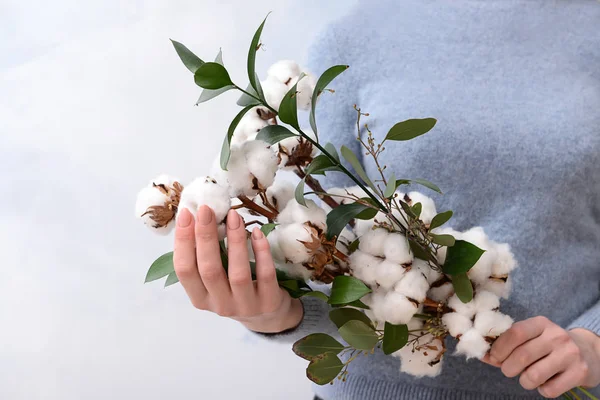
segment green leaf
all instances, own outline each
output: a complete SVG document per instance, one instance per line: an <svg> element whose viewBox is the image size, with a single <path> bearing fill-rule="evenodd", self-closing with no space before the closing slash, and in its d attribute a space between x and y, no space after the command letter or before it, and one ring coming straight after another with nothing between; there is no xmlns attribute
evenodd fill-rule
<svg viewBox="0 0 600 400"><path fill-rule="evenodd" d="M455 242L455 238L451 235L447 234L439 235L434 234L430 234L433 243L440 245L449 247L454 246Z"/></svg>
<svg viewBox="0 0 600 400"><path fill-rule="evenodd" d="M357 250L360 243L360 239L359 238L353 241L353 242L349 244L348 249L349 253L352 253Z"/></svg>
<svg viewBox="0 0 600 400"><path fill-rule="evenodd" d="M422 210L422 205L419 201L418 203L414 204L411 208L412 213L418 218L420 217Z"/></svg>
<svg viewBox="0 0 600 400"><path fill-rule="evenodd" d="M454 245L448 248L445 262L443 266L443 272L450 275L456 275L468 272L473 267L483 254L485 251L471 243L463 240L456 240Z"/></svg>
<svg viewBox="0 0 600 400"><path fill-rule="evenodd" d="M306 175L317 174L324 174L325 171L339 170L339 167L332 162L327 156L322 154L315 157L305 171Z"/></svg>
<svg viewBox="0 0 600 400"><path fill-rule="evenodd" d="M329 303L333 305L340 304L347 304L360 299L365 295L371 292L371 289L365 285L362 281L350 276L336 276L334 279L329 300Z"/></svg>
<svg viewBox="0 0 600 400"><path fill-rule="evenodd" d="M440 188L436 185L424 179L413 179L412 178L411 183L416 183L423 186L442 194L442 192Z"/></svg>
<svg viewBox="0 0 600 400"><path fill-rule="evenodd" d="M316 357L312 360L307 368L306 373L309 380L319 385L324 385L333 381L342 370L344 365L336 355L332 353L326 353Z"/></svg>
<svg viewBox="0 0 600 400"><path fill-rule="evenodd" d="M336 161L340 162L340 158L338 153L335 147L332 143L327 143L324 147L324 148L329 154L333 156Z"/></svg>
<svg viewBox="0 0 600 400"><path fill-rule="evenodd" d="M164 277L175 271L174 270L173 259L173 252L169 252L164 254L154 261L150 267L148 271L145 279L145 283L151 282Z"/></svg>
<svg viewBox="0 0 600 400"><path fill-rule="evenodd" d="M304 197L304 193L305 181L303 178L298 184L295 190L295 198L298 203L306 207L306 202Z"/></svg>
<svg viewBox="0 0 600 400"><path fill-rule="evenodd" d="M384 331L384 336L382 344L382 349L384 354L388 355L393 353L399 350L404 347L407 343L409 338L409 334L407 325L395 325L385 322Z"/></svg>
<svg viewBox="0 0 600 400"><path fill-rule="evenodd" d="M237 100L236 104L243 107L250 105L259 105L261 102L243 92L242 94L238 100ZM248 84L248 86L245 91L257 97L258 97L258 95L254 89L251 85L252 84Z"/></svg>
<svg viewBox="0 0 600 400"><path fill-rule="evenodd" d="M235 88L232 84L216 90L204 89L201 94L196 104L197 105L212 99L229 90ZM222 51L221 49L215 59L215 63L223 65L222 55Z"/></svg>
<svg viewBox="0 0 600 400"><path fill-rule="evenodd" d="M164 285L165 288L179 282L179 280L175 272L171 272L167 277L167 278Z"/></svg>
<svg viewBox="0 0 600 400"><path fill-rule="evenodd" d="M337 308L330 311L329 316L330 320L336 325L338 329L340 328L349 321L353 320L357 320L361 321L370 326L372 326L372 321L362 312L353 308Z"/></svg>
<svg viewBox="0 0 600 400"><path fill-rule="evenodd" d="M320 355L327 353L337 354L344 349L345 346L340 343L332 337L323 333L314 333L303 338L294 343L292 349L295 354L304 359L311 360Z"/></svg>
<svg viewBox="0 0 600 400"><path fill-rule="evenodd" d="M409 140L424 134L431 130L435 125L437 121L432 118L427 118L423 119L411 119L397 123L389 131L384 140L403 141Z"/></svg>
<svg viewBox="0 0 600 400"><path fill-rule="evenodd" d="M391 198L394 194L397 187L396 183L397 181L395 176L396 175L392 173L391 177L389 178L388 183L384 191L384 196L387 198Z"/></svg>
<svg viewBox="0 0 600 400"><path fill-rule="evenodd" d="M409 246L411 250L413 253L414 257L418 258L422 260L428 261L431 259L431 255L426 251L417 243L413 240L414 239L409 238Z"/></svg>
<svg viewBox="0 0 600 400"><path fill-rule="evenodd" d="M349 204L342 204L333 209L327 216L326 222L327 226L327 237L331 240L334 236L338 236L345 226L360 213L370 208L365 205L356 202Z"/></svg>
<svg viewBox="0 0 600 400"><path fill-rule="evenodd" d="M430 224L429 230L439 227L443 225L449 220L450 220L454 213L450 210L438 214L433 218Z"/></svg>
<svg viewBox="0 0 600 400"><path fill-rule="evenodd" d="M411 181L407 179L400 179L396 180L396 185L395 183L396 189L400 186L403 185L407 185L411 183Z"/></svg>
<svg viewBox="0 0 600 400"><path fill-rule="evenodd" d="M280 105L278 114L281 121L290 125L299 130L298 116L297 101L296 93L297 95L297 84L305 75L303 72L299 77L296 83L286 94L283 98Z"/></svg>
<svg viewBox="0 0 600 400"><path fill-rule="evenodd" d="M270 223L262 225L260 229L265 236L267 236L275 229L278 224L274 223Z"/></svg>
<svg viewBox="0 0 600 400"><path fill-rule="evenodd" d="M401 207L407 215L408 216L413 218L413 219L418 217L414 214L414 213L411 207L410 207L403 199L399 201Z"/></svg>
<svg viewBox="0 0 600 400"><path fill-rule="evenodd" d="M471 282L466 273L461 273L452 276L452 282L454 290L459 299L464 303L470 302L473 298L473 287Z"/></svg>
<svg viewBox="0 0 600 400"><path fill-rule="evenodd" d="M225 67L215 62L209 62L201 65L194 74L195 83L202 88L214 90L225 88L223 87L234 85Z"/></svg>
<svg viewBox="0 0 600 400"><path fill-rule="evenodd" d="M261 140L268 143L272 145L277 143L287 138L297 136L295 137L299 136L283 126L279 125L268 125L260 130L256 136L256 140Z"/></svg>
<svg viewBox="0 0 600 400"><path fill-rule="evenodd" d="M311 291L306 292L300 297L304 297L306 296L310 297L314 297L322 300L326 302L328 302L329 298L326 294L320 291L315 290L311 290Z"/></svg>
<svg viewBox="0 0 600 400"><path fill-rule="evenodd" d="M252 40L249 51L248 55L247 64L247 68L249 80L250 84L259 98L264 99L264 97L258 76L256 73L255 63L256 65L256 53L258 49L263 28L270 13L269 12L255 33Z"/></svg>
<svg viewBox="0 0 600 400"><path fill-rule="evenodd" d="M309 118L310 125L314 133L318 137L317 131L316 118L316 105L318 97L323 91L336 77L350 67L346 65L337 65L328 69L321 75L317 81L312 97L312 101L310 113Z"/></svg>
<svg viewBox="0 0 600 400"><path fill-rule="evenodd" d="M367 207L365 210L356 215L356 219L366 220L370 220L374 218L377 214L379 210L378 208L374 209L376 208ZM370 204L374 207L378 207L377 206L372 198L366 197L365 198L361 198L361 200Z"/></svg>
<svg viewBox="0 0 600 400"><path fill-rule="evenodd" d="M376 192L377 191L374 185L367 175L362 166L360 162L354 153L346 146L342 146L340 150L342 155L351 165L362 180L368 185Z"/></svg>
<svg viewBox="0 0 600 400"><path fill-rule="evenodd" d="M190 72L195 73L196 71L204 62L192 52L184 45L178 42L171 39L171 41L178 55L183 63L190 71Z"/></svg>
<svg viewBox="0 0 600 400"><path fill-rule="evenodd" d="M236 128L239 123L244 116L248 111L254 107L253 105L248 105L239 112L233 120L229 126L227 136L225 137L221 152L220 159L220 165L223 170L227 170L227 166L230 156L230 145L231 139Z"/></svg>
<svg viewBox="0 0 600 400"><path fill-rule="evenodd" d="M345 304L345 306L349 306L364 309L370 309L369 306L368 306L361 301L360 300L356 300ZM336 307L336 305L331 305L334 307Z"/></svg>
<svg viewBox="0 0 600 400"><path fill-rule="evenodd" d="M359 320L350 320L341 327L338 330L342 338L353 347L359 350L372 350L379 340L378 336L372 327Z"/></svg>

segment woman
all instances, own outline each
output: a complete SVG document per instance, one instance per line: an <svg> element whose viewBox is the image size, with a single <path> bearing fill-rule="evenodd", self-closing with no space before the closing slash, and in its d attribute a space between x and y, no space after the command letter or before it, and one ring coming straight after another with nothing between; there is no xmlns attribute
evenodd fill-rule
<svg viewBox="0 0 600 400"><path fill-rule="evenodd" d="M509 243L521 265L514 274L513 294L501 309L519 321L496 341L483 363L447 355L440 377L416 379L399 372L399 361L379 352L353 361L347 382L314 388L322 399L489 399L555 397L578 385L592 387L600 384L600 88L600 2L593 0L404 0L371 2L361 1L352 13L325 31L313 49L312 69L317 73L334 64L348 64L352 67L334 83L335 94L323 93L319 106L320 141L349 146L358 154L353 103L372 115L368 124L380 142L393 124L407 118L434 117L440 121L433 131L410 142L389 144L380 159L397 177L426 178L441 184L446 194L434 198L439 210L453 209L452 227L461 231L480 224L495 241ZM293 341L313 331L334 333L336 328L327 320L328 307L317 299L294 300L278 288L266 239L255 229L252 241L257 260L257 284L251 282L243 225L234 210L228 217L230 263L228 279L221 268L213 214L206 206L199 211L195 223L189 212L179 216L175 247L175 269L194 306L238 320L254 332L275 333L275 339ZM345 175L330 173L324 182L328 186L351 186ZM369 175L377 174L374 166L366 156L363 161Z"/></svg>

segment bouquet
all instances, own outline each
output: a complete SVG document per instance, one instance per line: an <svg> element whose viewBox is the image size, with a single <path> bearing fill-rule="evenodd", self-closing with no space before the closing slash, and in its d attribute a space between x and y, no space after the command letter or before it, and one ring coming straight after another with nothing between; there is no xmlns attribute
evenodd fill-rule
<svg viewBox="0 0 600 400"><path fill-rule="evenodd" d="M382 142L377 144L367 124L360 121L368 115L355 105L357 136L364 154L372 158L378 170L378 177L368 176L354 153L347 147L335 148L332 144L319 142L316 113L319 96L334 95L329 85L349 67L340 64L329 68L317 79L294 62L285 60L272 64L262 82L254 67L265 19L254 35L249 49L247 66L249 85L244 89L233 82L219 53L214 62L204 62L181 43L172 41L177 54L193 75L195 83L203 89L197 105L231 90L242 92L237 104L242 107L227 129L220 156L209 176L200 177L185 185L167 174L154 178L138 195L135 214L154 232L167 235L176 223L177 211L187 207L194 215L201 204L211 206L218 222L223 266L227 269L227 247L225 219L230 208L238 209L248 227L259 225L268 240L277 268L279 285L295 298L314 295L333 306L329 315L345 344L324 333L313 333L293 344L293 352L308 361L307 378L320 385L346 379L348 365L359 356L366 356L379 347L384 353L401 358L401 371L418 377L439 375L446 351L445 339L449 336L457 340L456 352L468 358L483 358L496 338L512 326L513 319L499 310L501 298L508 298L511 287L511 273L517 266L509 244L494 242L480 226L461 232L445 226L454 214L449 210L438 212L432 199L418 191L407 189L415 185L441 193L436 184L420 179L399 179L378 161L386 142L411 140L433 129L437 120L430 118L405 120L392 126ZM166 277L165 287L178 282L170 252L159 257L148 270L146 282ZM356 186L324 190L317 176L342 172L354 182ZM283 178L278 171L292 171L301 179L297 186ZM310 288L309 281L332 285L329 294ZM298 110L308 110L308 129L300 122ZM343 165L342 159L352 166L354 174Z"/></svg>

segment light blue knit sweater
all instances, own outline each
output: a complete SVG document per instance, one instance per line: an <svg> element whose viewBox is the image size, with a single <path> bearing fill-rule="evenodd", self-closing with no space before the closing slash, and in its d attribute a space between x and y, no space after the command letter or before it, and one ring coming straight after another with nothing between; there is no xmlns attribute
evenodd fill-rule
<svg viewBox="0 0 600 400"><path fill-rule="evenodd" d="M354 103L372 115L366 121L380 141L394 123L410 118L435 117L439 121L433 131L412 141L388 143L381 159L397 177L424 178L439 184L445 194L426 193L435 199L439 211L451 209L456 213L449 225L459 230L482 225L493 240L510 243L520 266L514 273L513 294L500 308L517 320L542 315L567 328L582 327L600 334L600 3L596 0L382 0L360 2L355 10L323 33L311 51L309 67L317 74L334 64L348 64L352 67L332 84L336 94L324 93L319 103L318 120L321 141L350 147L361 154L356 140ZM347 382L314 388L322 399L479 399L537 398L537 392L527 392L519 386L518 379L506 379L499 370L475 360L453 356L451 345L440 377L417 379L399 372L399 359L379 353L354 360ZM304 299L305 317L298 329L278 339L292 341L316 331L334 334L336 328L327 318L328 306L316 299ZM352 186L342 173L329 173L325 181L326 186ZM377 174L373 164L365 158L365 166L371 177Z"/></svg>

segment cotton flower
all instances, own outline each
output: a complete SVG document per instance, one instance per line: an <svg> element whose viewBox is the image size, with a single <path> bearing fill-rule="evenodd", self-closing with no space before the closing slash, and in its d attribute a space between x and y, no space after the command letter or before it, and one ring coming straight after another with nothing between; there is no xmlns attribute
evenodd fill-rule
<svg viewBox="0 0 600 400"><path fill-rule="evenodd" d="M509 245L505 243L500 244L496 242L495 246L495 250L496 258L493 263L492 268L492 276L499 277L505 277L517 267L517 263L511 250Z"/></svg>
<svg viewBox="0 0 600 400"><path fill-rule="evenodd" d="M427 297L437 302L444 302L450 298L454 294L454 290L453 286L451 282L447 282L437 287L431 287L428 293Z"/></svg>
<svg viewBox="0 0 600 400"><path fill-rule="evenodd" d="M439 271L435 270L430 266L428 262L420 259L414 259L412 262L412 267L417 269L426 277L427 281L430 285L435 282L442 278L443 274Z"/></svg>
<svg viewBox="0 0 600 400"><path fill-rule="evenodd" d="M262 87L266 102L274 109L278 111L282 100L290 89L289 87L272 76L268 76L266 80L260 82Z"/></svg>
<svg viewBox="0 0 600 400"><path fill-rule="evenodd" d="M276 263L276 269L283 272L292 278L301 280L306 281L310 279L312 271L308 269L301 264L285 263Z"/></svg>
<svg viewBox="0 0 600 400"><path fill-rule="evenodd" d="M315 238L315 233L314 229L302 223L291 223L293 224L284 225L275 229L279 231L278 242L286 261L298 264L304 263L309 261L311 257L311 251L304 243L311 243Z"/></svg>
<svg viewBox="0 0 600 400"><path fill-rule="evenodd" d="M452 337L457 337L465 333L473 327L473 323L471 319L463 315L455 312L444 314L442 318L442 322Z"/></svg>
<svg viewBox="0 0 600 400"><path fill-rule="evenodd" d="M261 141L251 140L239 145L232 145L230 148L230 158L228 164L228 169L225 173L228 183L231 187L230 194L233 198L239 195L252 196L256 195L259 189L265 189L272 185L274 180L277 169L277 158L267 144Z"/></svg>
<svg viewBox="0 0 600 400"><path fill-rule="evenodd" d="M400 281L394 286L394 291L402 294L411 299L415 300L420 303L425 300L427 292L430 287L424 275L417 269L412 269L406 272Z"/></svg>
<svg viewBox="0 0 600 400"><path fill-rule="evenodd" d="M474 327L477 332L483 336L495 338L499 336L510 328L514 322L511 317L498 311L486 311L476 314L475 321Z"/></svg>
<svg viewBox="0 0 600 400"><path fill-rule="evenodd" d="M326 227L326 218L327 216L324 210L317 205L313 200L306 200L306 207L295 201L288 201L285 207L280 213L277 218L277 222L281 224L302 223L309 222L324 231Z"/></svg>
<svg viewBox="0 0 600 400"><path fill-rule="evenodd" d="M267 197L271 204L275 206L278 211L283 210L290 200L294 199L294 194L295 188L294 184L288 181L281 179L277 179L272 186L269 187L266 192Z"/></svg>
<svg viewBox="0 0 600 400"><path fill-rule="evenodd" d="M425 225L429 225L434 217L437 213L434 201L430 198L418 192L414 191L404 196L405 200L411 207L418 203L421 203L422 210L419 218Z"/></svg>
<svg viewBox="0 0 600 400"><path fill-rule="evenodd" d="M184 187L173 178L166 175L160 175L152 181L138 193L135 208L136 217L140 218L148 228L159 234L164 235L168 234L174 227L175 216L178 209L181 193Z"/></svg>
<svg viewBox="0 0 600 400"><path fill-rule="evenodd" d="M467 359L473 358L482 359L488 351L490 349L490 345L480 333L474 328L472 328L463 334L460 338L458 343L456 347L456 353L459 354L465 355Z"/></svg>
<svg viewBox="0 0 600 400"><path fill-rule="evenodd" d="M389 322L393 324L405 324L412 319L414 315L418 310L418 306L406 296L398 292L392 291L386 293L382 291L379 291L372 296L371 306L370 306L377 320Z"/></svg>
<svg viewBox="0 0 600 400"><path fill-rule="evenodd" d="M507 277L499 278L492 277L487 280L479 286L480 289L488 291L493 293L500 297L507 299L509 296L512 286L512 280L511 275Z"/></svg>
<svg viewBox="0 0 600 400"><path fill-rule="evenodd" d="M492 265L496 258L496 255L493 244L488 238L482 227L475 227L470 229L462 234L462 239L473 244L481 249L485 251L473 267L467 273L470 279L476 283L483 283L488 279L492 272Z"/></svg>
<svg viewBox="0 0 600 400"><path fill-rule="evenodd" d="M249 110L241 119L233 133L230 144L235 145L243 144L245 142L249 140L254 140L261 129L269 125L269 117L273 118L276 115L272 114L266 107L257 106Z"/></svg>
<svg viewBox="0 0 600 400"><path fill-rule="evenodd" d="M336 201L341 204L347 204L354 203L356 200L353 198L347 198L354 196L361 198L368 197L368 194L362 189L358 185L345 188L331 188L327 190L327 193L331 194ZM342 195L344 197L338 197Z"/></svg>
<svg viewBox="0 0 600 400"><path fill-rule="evenodd" d="M476 308L475 301L471 300L471 301L467 303L463 303L455 293L448 301L448 306L456 312L469 318L472 318L476 312Z"/></svg>
<svg viewBox="0 0 600 400"><path fill-rule="evenodd" d="M376 282L376 278L377 268L382 260L367 253L358 250L349 255L349 264L354 276L369 285L374 285Z"/></svg>
<svg viewBox="0 0 600 400"><path fill-rule="evenodd" d="M226 237L227 232L227 228L225 222L218 224L217 228L218 238L220 240L224 240Z"/></svg>
<svg viewBox="0 0 600 400"><path fill-rule="evenodd" d="M318 149L310 142L302 136L291 136L279 142L276 147L277 155L279 162L279 168L285 170L293 170L297 168L297 166L307 166L318 153ZM316 139L314 133L308 129L302 131L312 139Z"/></svg>
<svg viewBox="0 0 600 400"><path fill-rule="evenodd" d="M375 279L376 283L386 290L390 290L401 280L407 270L401 265L388 260L383 260L376 268L375 275Z"/></svg>
<svg viewBox="0 0 600 400"><path fill-rule="evenodd" d="M280 240L282 228L277 226L275 229L270 232L267 236L267 240L268 240L271 253L274 260L284 263L286 259L285 255L280 245Z"/></svg>
<svg viewBox="0 0 600 400"><path fill-rule="evenodd" d="M400 264L409 264L413 261L413 257L410 250L406 237L397 233L392 233L387 236L383 244L383 248L384 254L386 259Z"/></svg>
<svg viewBox="0 0 600 400"><path fill-rule="evenodd" d="M278 167L278 161L276 155L275 156L269 145L261 141L248 141L242 146L250 173L256 178L260 187L267 188L273 184Z"/></svg>
<svg viewBox="0 0 600 400"><path fill-rule="evenodd" d="M296 97L297 107L303 110L309 110L311 107L313 93L316 86L316 82L315 77L311 74L306 74L303 78L298 81L298 78L293 79L291 82L292 86L297 83L296 91L297 91Z"/></svg>
<svg viewBox="0 0 600 400"><path fill-rule="evenodd" d="M420 338L418 344L414 345L411 344L407 345L392 355L400 358L401 362L401 366L400 371L416 377L437 377L441 372L443 362L440 354L443 349L443 345L439 339L435 338L432 335L428 334Z"/></svg>
<svg viewBox="0 0 600 400"><path fill-rule="evenodd" d="M385 239L391 234L386 229L378 228L379 229L372 230L367 233L360 238L359 249L374 256L384 256L384 247Z"/></svg>
<svg viewBox="0 0 600 400"><path fill-rule="evenodd" d="M267 75L273 78L279 82L285 85L293 86L294 83L292 83L293 79L298 77L301 73L300 66L295 61L289 60L280 60L269 67L267 71Z"/></svg>
<svg viewBox="0 0 600 400"><path fill-rule="evenodd" d="M217 224L223 222L231 206L231 202L227 187L220 185L213 179L209 176L196 179L186 186L181 194L181 199L179 205L180 209L185 208L189 210L195 216L200 206L207 205L213 210Z"/></svg>
<svg viewBox="0 0 600 400"><path fill-rule="evenodd" d="M476 313L480 313L480 312L493 310L499 308L500 305L499 298L497 295L491 292L482 290L477 292L473 299Z"/></svg>

